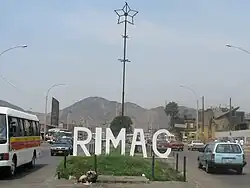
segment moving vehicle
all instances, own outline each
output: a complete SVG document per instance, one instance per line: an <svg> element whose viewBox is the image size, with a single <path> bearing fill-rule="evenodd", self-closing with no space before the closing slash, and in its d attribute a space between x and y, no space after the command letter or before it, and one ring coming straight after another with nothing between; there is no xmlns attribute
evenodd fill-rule
<svg viewBox="0 0 250 188"><path fill-rule="evenodd" d="M188 150L192 150L190 151L197 150L202 150L204 147L204 145L202 141L198 140L193 140L189 142L188 146Z"/></svg>
<svg viewBox="0 0 250 188"><path fill-rule="evenodd" d="M168 148L169 146L172 150L183 151L184 149L184 144L182 142L178 141L170 141L172 142L168 143Z"/></svg>
<svg viewBox="0 0 250 188"><path fill-rule="evenodd" d="M73 138L71 137L62 136L64 137L60 137L57 139L57 143L58 141L61 142L61 141L64 142L64 141L67 142L73 143Z"/></svg>
<svg viewBox="0 0 250 188"><path fill-rule="evenodd" d="M66 142L56 142L52 144L50 148L51 154L51 156L62 155L73 155L73 148L71 144L72 143Z"/></svg>
<svg viewBox="0 0 250 188"><path fill-rule="evenodd" d="M15 176L16 168L22 165L26 164L30 167L34 166L37 158L41 155L41 149L40 126L38 118L35 115L5 107L0 107L0 168L4 169L9 176Z"/></svg>
<svg viewBox="0 0 250 188"><path fill-rule="evenodd" d="M205 168L206 172L210 173L214 172L214 170L219 168L229 170L227 169L231 169L236 170L237 174L242 174L243 170L243 167L247 164L245 159L245 155L243 150L240 144L234 143L217 142L214 142L207 144L198 157L198 168Z"/></svg>
<svg viewBox="0 0 250 188"><path fill-rule="evenodd" d="M158 140L157 143L157 150L160 152L165 152L169 147L169 143L165 140Z"/></svg>

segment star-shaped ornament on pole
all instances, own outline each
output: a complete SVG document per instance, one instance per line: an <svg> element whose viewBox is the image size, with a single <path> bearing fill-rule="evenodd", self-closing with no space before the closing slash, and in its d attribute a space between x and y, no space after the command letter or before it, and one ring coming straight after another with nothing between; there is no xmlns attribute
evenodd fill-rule
<svg viewBox="0 0 250 188"><path fill-rule="evenodd" d="M127 2L125 2L125 4L122 9L119 9L115 10L115 11L118 16L118 22L116 23L120 24L126 22L130 23L130 24L134 25L134 18L136 15L137 13L138 15L138 11L134 10L131 9Z"/></svg>
<svg viewBox="0 0 250 188"><path fill-rule="evenodd" d="M134 25L134 17L138 12L139 11L132 10L129 6L127 2L125 2L125 4L122 9L119 9L115 10L115 12L118 16L118 24L124 23L124 35L122 35L123 39L123 58L119 59L123 64L123 68L122 83L122 100L121 104L122 104L121 112L121 116L125 116L124 115L125 109L124 111L125 105L125 83L126 67L126 63L129 62L131 62L127 59L126 54L127 56L127 41L128 37L127 32L127 23ZM121 123L123 123L122 121Z"/></svg>

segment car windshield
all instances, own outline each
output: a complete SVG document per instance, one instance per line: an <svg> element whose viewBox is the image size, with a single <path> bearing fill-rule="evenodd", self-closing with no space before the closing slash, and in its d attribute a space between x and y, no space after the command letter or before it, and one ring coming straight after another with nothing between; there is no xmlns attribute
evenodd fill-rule
<svg viewBox="0 0 250 188"><path fill-rule="evenodd" d="M3 144L7 142L7 130L6 119L6 115L2 114L0 114L0 144Z"/></svg>
<svg viewBox="0 0 250 188"><path fill-rule="evenodd" d="M68 139L59 139L55 142L59 143L63 143L72 144L74 142L72 140Z"/></svg>
<svg viewBox="0 0 250 188"><path fill-rule="evenodd" d="M59 143L55 143L50 146L54 147L69 147L69 143L63 142L57 142Z"/></svg>
<svg viewBox="0 0 250 188"><path fill-rule="evenodd" d="M241 153L242 151L239 145L237 144L218 144L216 148L216 153Z"/></svg>

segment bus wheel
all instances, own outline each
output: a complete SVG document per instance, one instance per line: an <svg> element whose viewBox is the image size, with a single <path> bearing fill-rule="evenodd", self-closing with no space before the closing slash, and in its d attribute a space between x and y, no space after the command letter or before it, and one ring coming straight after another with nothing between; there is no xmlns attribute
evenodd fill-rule
<svg viewBox="0 0 250 188"><path fill-rule="evenodd" d="M16 168L17 162L15 157L13 157L11 164L10 168L9 166L8 169L8 174L7 172L8 176L13 177L14 176L16 172Z"/></svg>
<svg viewBox="0 0 250 188"><path fill-rule="evenodd" d="M35 166L36 162L36 156L34 155L33 154L32 161L28 163L28 168L33 168Z"/></svg>

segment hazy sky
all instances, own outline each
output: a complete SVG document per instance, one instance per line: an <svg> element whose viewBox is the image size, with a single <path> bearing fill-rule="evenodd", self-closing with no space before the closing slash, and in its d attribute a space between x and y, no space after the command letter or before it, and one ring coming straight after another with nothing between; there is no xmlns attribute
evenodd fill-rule
<svg viewBox="0 0 250 188"><path fill-rule="evenodd" d="M126 93L126 101L131 101L148 108L164 104L165 100L178 102L182 105L195 106L195 98L191 92L178 86L182 84L192 87L198 97L204 95L206 99L206 106L228 103L230 96L234 105L240 105L242 109L250 111L250 55L235 49L226 48L225 44L230 43L250 50L250 36L249 13L250 2L246 0L237 1L233 0L159 0L155 1L143 0L129 0L130 7L139 11L135 19L135 26L129 26L128 57L131 61L127 66ZM55 88L50 92L50 101L52 96L58 99L62 108L76 101L89 96L99 96L112 100L121 101L121 82L122 64L117 59L123 57L122 41L123 25L117 25L117 17L113 10L122 7L125 1L119 0L102 1L98 0L76 0L72 1L60 0L42 0L38 1L28 0L2 0L0 7L0 52L10 47L22 44L27 44L29 48L12 50L0 57L0 74L16 86L20 91L12 87L4 80L0 80L1 93L0 98L27 109L31 108L36 111L44 111L45 92L54 84L64 83L68 85Z"/></svg>

